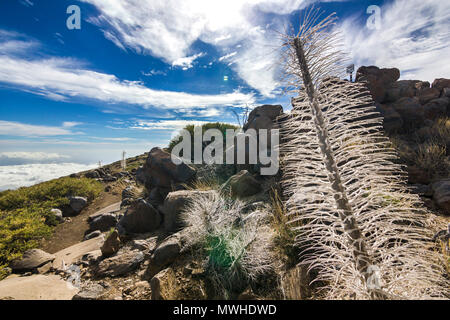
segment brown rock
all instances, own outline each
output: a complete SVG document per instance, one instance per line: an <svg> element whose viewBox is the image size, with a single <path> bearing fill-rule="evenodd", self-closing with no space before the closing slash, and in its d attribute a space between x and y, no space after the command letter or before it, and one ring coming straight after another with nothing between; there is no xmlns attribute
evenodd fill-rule
<svg viewBox="0 0 450 320"><path fill-rule="evenodd" d="M232 197L241 198L245 198L256 194L262 191L261 185L247 170L243 170L235 175L229 178L229 179L221 188L223 192L230 192Z"/></svg>
<svg viewBox="0 0 450 320"><path fill-rule="evenodd" d="M375 102L379 102L381 103L385 102L387 90L394 82L398 80L400 76L400 72L397 68L385 69L381 69L375 66L368 66L370 67L363 66L358 69L355 80L358 82L367 82L368 89L369 89Z"/></svg>
<svg viewBox="0 0 450 320"><path fill-rule="evenodd" d="M15 260L10 263L10 268L15 272L31 271L44 265L56 259L55 255L50 254L39 249L32 249L27 251L23 254L22 258Z"/></svg>
<svg viewBox="0 0 450 320"><path fill-rule="evenodd" d="M432 84L432 88L435 88L441 92L444 88L450 88L450 79L440 78L437 79L436 78Z"/></svg>
<svg viewBox="0 0 450 320"><path fill-rule="evenodd" d="M386 90L385 102L394 102L401 98L406 97L414 97L416 93L417 87L416 88L417 84L421 81L415 80L402 80L394 83L388 88Z"/></svg>
<svg viewBox="0 0 450 320"><path fill-rule="evenodd" d="M183 225L179 218L182 211L189 202L192 199L199 196L208 196L212 197L218 192L214 191L205 191L187 190L178 191L169 193L164 201L164 205L160 208L164 216L164 229L168 232L174 232L179 230Z"/></svg>
<svg viewBox="0 0 450 320"><path fill-rule="evenodd" d="M450 215L450 179L448 179L444 180L438 181L432 184L433 195L433 199L437 206L442 209L445 214Z"/></svg>
<svg viewBox="0 0 450 320"><path fill-rule="evenodd" d="M64 270L68 266L75 263L81 259L83 255L92 251L99 250L104 242L104 238L102 234L101 236L79 243L55 253L56 258L53 262L53 268L59 270Z"/></svg>
<svg viewBox="0 0 450 320"><path fill-rule="evenodd" d="M145 233L154 231L158 229L161 223L161 216L159 212L149 203L143 199L139 199L132 203L123 216L119 222L119 226L124 230L129 233Z"/></svg>
<svg viewBox="0 0 450 320"><path fill-rule="evenodd" d="M167 239L158 246L155 250L150 260L149 266L146 272L147 277L151 278L161 270L176 261L180 254L182 246L176 234Z"/></svg>
<svg viewBox="0 0 450 320"><path fill-rule="evenodd" d="M424 117L427 119L432 120L437 119L437 118L446 116L447 110L450 100L449 98L438 98L440 99L435 99L423 106L424 112Z"/></svg>
<svg viewBox="0 0 450 320"><path fill-rule="evenodd" d="M97 276L105 277L106 276L115 277L124 275L129 273L133 271L143 262L144 258L144 254L138 250L124 253L111 257L100 262L95 272Z"/></svg>
<svg viewBox="0 0 450 320"><path fill-rule="evenodd" d="M389 106L393 107L395 111L399 113L402 118L404 122L404 127L408 128L416 128L422 126L424 119L424 113L423 108L419 101L417 97L411 98L405 98L400 99L394 103L390 104Z"/></svg>
<svg viewBox="0 0 450 320"><path fill-rule="evenodd" d="M391 133L397 132L401 130L403 126L403 120L399 113L391 106L387 105L380 105L381 112L383 116L384 120L383 125L386 132Z"/></svg>
<svg viewBox="0 0 450 320"><path fill-rule="evenodd" d="M172 161L170 153L158 148L153 148L150 152L143 168L145 176L146 186L150 190L154 187L163 187L170 188L181 183L188 183L195 178L196 170L185 163L181 163L180 165L175 165Z"/></svg>
<svg viewBox="0 0 450 320"><path fill-rule="evenodd" d="M429 184L431 181L431 174L427 171L415 166L408 166L408 175L409 179L408 179L410 184Z"/></svg>
<svg viewBox="0 0 450 320"><path fill-rule="evenodd" d="M431 100L439 98L440 94L440 92L438 89L434 88L424 88L426 89L418 90L417 93L417 97L419 98L419 102L422 104L425 104L431 101Z"/></svg>
<svg viewBox="0 0 450 320"><path fill-rule="evenodd" d="M114 230L108 237L101 248L102 255L105 257L109 257L115 254L119 251L120 245L120 241L119 234L117 230Z"/></svg>
<svg viewBox="0 0 450 320"><path fill-rule="evenodd" d="M177 283L176 276L174 272L171 268L168 268L162 271L161 271L151 279L150 283L151 287L152 296L152 300L173 300L177 299Z"/></svg>

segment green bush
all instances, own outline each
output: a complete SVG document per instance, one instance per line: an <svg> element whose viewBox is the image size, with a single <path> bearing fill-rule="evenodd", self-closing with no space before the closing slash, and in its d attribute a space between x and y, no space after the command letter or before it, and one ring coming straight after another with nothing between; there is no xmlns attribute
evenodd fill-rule
<svg viewBox="0 0 450 320"><path fill-rule="evenodd" d="M210 129L217 129L221 131L224 139L224 145L225 147L226 139L226 131L227 129L231 129L235 130L239 128L237 126L225 123L215 122L217 123L210 123L204 124L201 126L202 130L202 133ZM192 125L188 125L183 129L188 131L191 135L191 143L192 147L191 148L192 152L191 156L191 160L193 160L194 156L193 155L194 150L193 146L194 142L194 129L199 126ZM170 153L174 147L182 141L182 136L178 135L170 141L169 145L168 147ZM202 150L209 144L204 142Z"/></svg>
<svg viewBox="0 0 450 320"><path fill-rule="evenodd" d="M37 247L42 239L50 236L54 226L58 223L50 210L67 205L69 196L80 196L85 197L90 201L100 194L103 186L98 182L94 180L84 178L80 179L70 178L66 177L42 183L34 186L21 188L17 190L9 190L0 193L0 279L6 275L5 268L11 261L21 256L26 250Z"/></svg>

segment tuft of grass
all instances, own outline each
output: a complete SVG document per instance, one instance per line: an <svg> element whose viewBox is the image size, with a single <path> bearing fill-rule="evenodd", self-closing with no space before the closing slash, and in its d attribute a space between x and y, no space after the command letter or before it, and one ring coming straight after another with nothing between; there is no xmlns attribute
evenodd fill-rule
<svg viewBox="0 0 450 320"><path fill-rule="evenodd" d="M68 196L80 196L85 197L90 201L100 194L102 187L100 183L94 180L85 178L80 179L65 177L29 187L25 187L15 190L9 190L0 193L0 279L6 275L6 266L13 260L21 257L26 250L37 247L42 239L48 237L52 234L53 228L57 223L55 218L51 211L52 208L60 208L68 204Z"/></svg>
<svg viewBox="0 0 450 320"><path fill-rule="evenodd" d="M241 201L225 198L218 193L214 196L201 196L194 198L182 213L182 218L186 224L190 226L188 244L192 248L192 252L205 262L205 278L212 286L216 297L228 299L233 299L250 285L255 283L260 276L269 274L273 269L273 258L270 253L271 242L273 234L271 228L267 228L268 211L264 209L249 212L245 209L250 205Z"/></svg>
<svg viewBox="0 0 450 320"><path fill-rule="evenodd" d="M288 259L287 264L290 265L294 265L298 259L299 251L298 247L294 246L296 234L291 225L288 225L288 218L286 214L287 212L283 204L282 200L278 191L276 188L273 188L270 196L272 211L272 227L275 231L274 244L276 249L281 253Z"/></svg>

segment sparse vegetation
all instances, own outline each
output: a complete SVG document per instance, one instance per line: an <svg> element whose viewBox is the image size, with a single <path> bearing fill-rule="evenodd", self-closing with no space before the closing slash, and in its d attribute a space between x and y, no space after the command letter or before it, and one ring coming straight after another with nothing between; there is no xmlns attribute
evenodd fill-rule
<svg viewBox="0 0 450 320"><path fill-rule="evenodd" d="M98 196L102 189L101 184L95 180L83 178L79 179L65 177L29 187L24 187L17 190L13 190L5 191L0 193L0 279L6 275L6 267L10 261L20 257L27 250L36 247L41 239L50 236L54 227L57 223L55 218L50 209L61 207L69 203L67 196L81 196L91 200Z"/></svg>

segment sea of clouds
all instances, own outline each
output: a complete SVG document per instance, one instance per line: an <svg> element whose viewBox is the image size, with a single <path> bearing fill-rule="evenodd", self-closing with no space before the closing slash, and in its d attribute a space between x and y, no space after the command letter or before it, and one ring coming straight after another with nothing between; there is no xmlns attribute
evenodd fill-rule
<svg viewBox="0 0 450 320"><path fill-rule="evenodd" d="M71 162L68 156L62 155L55 153L33 152L4 152L0 154L0 191L11 189L16 189L20 187L29 186L46 181L65 176L78 172L93 169L99 165L93 164L84 164Z"/></svg>

